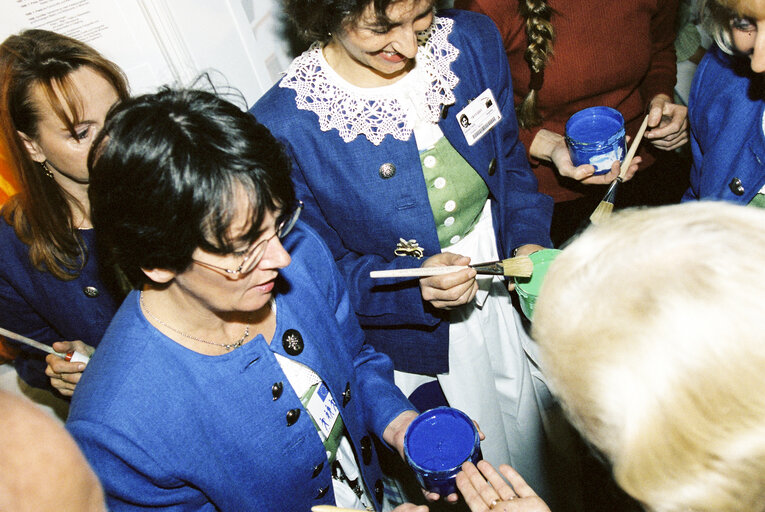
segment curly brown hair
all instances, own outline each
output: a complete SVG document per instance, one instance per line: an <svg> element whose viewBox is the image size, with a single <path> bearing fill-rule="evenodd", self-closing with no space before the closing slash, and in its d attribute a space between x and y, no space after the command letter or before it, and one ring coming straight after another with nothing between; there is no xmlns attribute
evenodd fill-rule
<svg viewBox="0 0 765 512"><path fill-rule="evenodd" d="M295 26L300 36L308 42L318 41L325 43L329 41L332 33L341 31L344 27L357 21L362 15L369 5L373 6L378 21L383 25L389 22L386 13L389 7L404 0L282 0L285 12L287 16ZM431 0L434 5L436 0Z"/></svg>

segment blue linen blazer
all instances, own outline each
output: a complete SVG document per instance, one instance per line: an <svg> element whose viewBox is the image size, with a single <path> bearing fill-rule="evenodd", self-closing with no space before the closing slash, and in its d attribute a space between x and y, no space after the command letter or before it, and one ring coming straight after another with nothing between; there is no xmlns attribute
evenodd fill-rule
<svg viewBox="0 0 765 512"><path fill-rule="evenodd" d="M316 114L296 108L295 91L275 84L251 109L252 114L283 142L294 163L293 177L298 195L306 204L304 218L327 242L348 285L355 310L371 344L392 357L396 369L423 374L448 372L448 316L423 302L417 280L372 280L368 275L371 270L421 266L422 261L410 256L397 257L394 252L399 239L415 239L427 257L441 252L415 138L400 142L389 135L377 146L361 136L346 144L335 131L321 132ZM460 80L455 89L456 103L448 107L439 125L445 136L486 182L492 202L492 215L499 258L509 257L513 249L525 244L551 245L549 231L553 202L549 197L538 192L536 179L528 164L524 148L519 140L509 69L501 38L493 22L488 17L465 11L449 10L438 13L455 21L448 40L461 52L451 67ZM455 115L488 88L492 90L503 117L502 121L472 146L468 145ZM396 174L386 179L381 171L383 164L394 164Z"/></svg>
<svg viewBox="0 0 765 512"><path fill-rule="evenodd" d="M88 258L85 266L79 276L72 280L64 281L47 272L42 272L34 268L29 258L29 247L20 240L11 226L0 219L0 326L7 329L49 345L56 341L80 340L96 348L119 304L115 296L99 276L93 230L82 230L80 233L88 250ZM25 382L36 387L51 389L48 377L44 374L46 353L14 343L12 345L22 347L22 353L15 359L14 364L19 375Z"/></svg>
<svg viewBox="0 0 765 512"><path fill-rule="evenodd" d="M763 132L763 115L765 104L762 95L761 77L753 75L747 58L730 56L715 46L706 55L698 67L693 80L690 94L688 115L691 129L691 144L693 159L690 178L690 186L682 200L722 200L745 204L749 203L765 183L765 136Z"/></svg>
<svg viewBox="0 0 765 512"><path fill-rule="evenodd" d="M103 484L110 510L217 511L306 511L317 504L334 504L331 474L324 447L311 419L276 360L275 353L310 367L324 380L337 404L358 461L363 480L379 511L383 489L378 461L370 435L380 436L393 419L412 406L394 384L391 360L365 343L342 279L325 244L314 231L299 221L283 243L293 262L280 272L276 289L276 331L269 345L261 334L234 351L218 356L207 356L192 351L167 338L148 322L140 308L138 292L132 292L124 301L82 377L72 401L67 426Z"/></svg>

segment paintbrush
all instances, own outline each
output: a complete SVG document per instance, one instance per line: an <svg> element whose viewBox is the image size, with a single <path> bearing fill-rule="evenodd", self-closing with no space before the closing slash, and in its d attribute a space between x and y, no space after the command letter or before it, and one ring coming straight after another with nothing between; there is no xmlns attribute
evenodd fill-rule
<svg viewBox="0 0 765 512"><path fill-rule="evenodd" d="M606 220L612 212L614 207L614 203L619 184L624 181L624 177L631 164L633 158L642 139L647 127L648 115L646 115L632 143L626 156L621 165L619 174L609 187L604 197L590 217L591 223L596 225Z"/></svg>
<svg viewBox="0 0 765 512"><path fill-rule="evenodd" d="M0 327L0 335L1 335L11 340L16 341L39 350L56 355L70 362L82 362L87 363L90 357L78 351L74 351L66 353L60 353L55 351L52 347Z"/></svg>
<svg viewBox="0 0 765 512"><path fill-rule="evenodd" d="M484 274L523 277L527 277L531 276L533 269L533 264L531 260L528 256L518 256L499 261L476 264L465 266L453 265L455 266L439 266L386 270L370 271L370 278L422 277L426 277L445 274L455 272L467 268L474 268L478 274Z"/></svg>

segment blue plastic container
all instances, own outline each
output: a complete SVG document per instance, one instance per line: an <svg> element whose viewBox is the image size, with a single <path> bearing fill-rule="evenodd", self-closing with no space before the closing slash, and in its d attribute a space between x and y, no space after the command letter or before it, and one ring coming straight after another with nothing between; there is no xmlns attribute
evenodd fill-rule
<svg viewBox="0 0 765 512"><path fill-rule="evenodd" d="M577 166L585 164L590 164L594 166L596 175L609 172L614 161L622 160L626 153L626 147L624 119L620 112L612 108L603 106L598 106L581 110L570 117L565 126L565 138L572 161Z"/></svg>
<svg viewBox="0 0 765 512"><path fill-rule="evenodd" d="M478 432L470 418L460 410L448 407L438 407L422 413L410 424L405 435L404 450L406 460L414 472L421 486L429 491L439 493L442 497L457 491L455 480L457 475L461 470L461 465L468 460L476 463L480 456L480 441Z"/></svg>

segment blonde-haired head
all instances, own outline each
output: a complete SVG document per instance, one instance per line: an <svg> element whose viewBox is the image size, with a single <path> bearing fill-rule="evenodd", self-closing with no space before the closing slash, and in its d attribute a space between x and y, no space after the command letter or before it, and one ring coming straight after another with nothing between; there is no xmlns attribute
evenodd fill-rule
<svg viewBox="0 0 765 512"><path fill-rule="evenodd" d="M552 389L583 436L610 461L617 483L652 511L765 511L765 211L731 204L699 202L644 210L632 210L614 214L609 222L589 229L563 251L550 268L535 308L533 335L540 344L544 364Z"/></svg>

